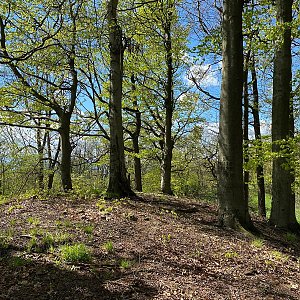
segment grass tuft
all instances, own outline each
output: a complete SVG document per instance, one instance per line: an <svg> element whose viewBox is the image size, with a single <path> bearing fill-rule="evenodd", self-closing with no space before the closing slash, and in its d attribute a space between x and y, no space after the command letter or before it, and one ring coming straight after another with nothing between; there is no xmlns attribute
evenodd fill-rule
<svg viewBox="0 0 300 300"><path fill-rule="evenodd" d="M90 262L92 257L90 252L88 248L83 244L76 244L72 245L64 245L60 247L60 256L63 261L73 263L86 262Z"/></svg>

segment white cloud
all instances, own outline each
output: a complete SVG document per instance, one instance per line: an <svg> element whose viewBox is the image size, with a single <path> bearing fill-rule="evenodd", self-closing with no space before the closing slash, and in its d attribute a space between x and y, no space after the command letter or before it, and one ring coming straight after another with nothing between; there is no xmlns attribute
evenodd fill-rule
<svg viewBox="0 0 300 300"><path fill-rule="evenodd" d="M188 72L187 77L188 80L190 84L196 84L202 87L212 87L219 86L220 83L217 76L217 72L218 68L215 68L210 65L198 65L196 64L191 66Z"/></svg>
<svg viewBox="0 0 300 300"><path fill-rule="evenodd" d="M220 123L216 122L207 121L204 128L204 135L206 138L210 136L214 136L218 134L219 132L219 124ZM260 123L260 128L262 137L263 136L270 135L271 133L271 123L265 120L261 120ZM255 139L255 135L253 126L249 126L249 137L251 140Z"/></svg>

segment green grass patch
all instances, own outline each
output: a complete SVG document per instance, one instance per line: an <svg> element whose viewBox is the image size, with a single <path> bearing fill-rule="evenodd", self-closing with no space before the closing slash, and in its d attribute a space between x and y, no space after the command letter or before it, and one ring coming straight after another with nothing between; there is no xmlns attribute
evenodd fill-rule
<svg viewBox="0 0 300 300"><path fill-rule="evenodd" d="M59 253L60 257L63 261L71 263L90 262L92 257L91 256L90 250L83 244L76 244L72 245L64 245L59 248Z"/></svg>
<svg viewBox="0 0 300 300"><path fill-rule="evenodd" d="M102 245L102 248L109 253L114 253L115 249L114 248L112 241L108 241L106 242Z"/></svg>
<svg viewBox="0 0 300 300"><path fill-rule="evenodd" d="M121 259L120 263L119 264L120 268L123 269L127 269L131 267L134 263L135 262L125 259Z"/></svg>
<svg viewBox="0 0 300 300"><path fill-rule="evenodd" d="M82 224L79 226L83 232L89 235L91 235L93 233L94 229L94 225L90 224L85 225L83 224Z"/></svg>
<svg viewBox="0 0 300 300"><path fill-rule="evenodd" d="M27 222L32 225L36 226L40 225L41 222L40 219L32 217L28 217Z"/></svg>
<svg viewBox="0 0 300 300"><path fill-rule="evenodd" d="M253 246L257 248L262 248L264 244L264 241L260 239L256 239L252 241L251 244Z"/></svg>
<svg viewBox="0 0 300 300"><path fill-rule="evenodd" d="M237 257L238 257L238 253L237 252L229 251L225 253L224 252L224 257L228 259L233 259Z"/></svg>
<svg viewBox="0 0 300 300"><path fill-rule="evenodd" d="M8 262L11 267L15 268L22 267L29 264L32 261L28 259L26 259L18 256L14 256L10 258Z"/></svg>

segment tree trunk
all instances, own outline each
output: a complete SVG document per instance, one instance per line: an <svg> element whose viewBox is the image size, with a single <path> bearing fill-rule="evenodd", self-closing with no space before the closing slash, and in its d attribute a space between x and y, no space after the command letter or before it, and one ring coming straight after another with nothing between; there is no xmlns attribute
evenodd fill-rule
<svg viewBox="0 0 300 300"><path fill-rule="evenodd" d="M59 154L61 150L61 139L59 139L56 152L54 158L52 158L52 154L50 136L48 131L47 134L47 138L48 156L49 163L48 178L48 182L47 186L48 190L51 190L53 188L53 184L55 172L54 169L56 165L58 162Z"/></svg>
<svg viewBox="0 0 300 300"><path fill-rule="evenodd" d="M122 93L123 59L122 31L117 21L117 12L118 0L109 0L107 8L107 14L109 29L110 66L110 91L109 114L110 136L110 168L109 183L107 191L107 197L121 197L131 195L135 195L130 187L130 183L126 175L127 174L125 164L124 143L123 134L122 111Z"/></svg>
<svg viewBox="0 0 300 300"><path fill-rule="evenodd" d="M244 151L244 162L246 165L249 161L249 108L249 104L248 83L248 75L249 65L250 55L250 51L248 51L245 58L243 82L244 108L243 129ZM244 200L247 206L248 206L249 202L249 186L250 174L249 172L246 168L244 171Z"/></svg>
<svg viewBox="0 0 300 300"><path fill-rule="evenodd" d="M71 168L71 158L72 148L70 140L70 119L71 115L70 113L66 113L64 112L59 116L60 120L60 125L59 132L61 140L61 178L63 190L67 192L67 191L72 190Z"/></svg>
<svg viewBox="0 0 300 300"><path fill-rule="evenodd" d="M257 143L257 151L256 149L257 157L260 159L262 151L261 131L260 129L259 106L259 98L257 82L257 78L254 58L252 55L251 67L252 85L253 97L252 116L253 114L254 129L255 139ZM256 172L258 191L258 209L259 215L265 218L266 216L265 193L264 169L262 161L259 161L256 168Z"/></svg>
<svg viewBox="0 0 300 300"><path fill-rule="evenodd" d="M133 97L133 104L135 111L135 130L132 135L132 139L133 147L134 152L137 156L134 157L135 182L135 188L137 191L142 192L142 179L141 164L141 160L139 156L138 156L140 152L139 145L139 139L141 128L141 113L138 108L137 98L135 94ZM133 74L131 77L132 89L132 90L134 94L136 90L135 81L135 77Z"/></svg>
<svg viewBox="0 0 300 300"><path fill-rule="evenodd" d="M168 194L172 195L173 193L171 186L172 157L173 151L174 142L172 138L172 123L174 106L173 83L173 65L172 50L171 27L171 19L166 22L165 29L164 27L166 37L165 42L167 73L166 96L164 105L165 107L165 119L164 144L162 160L161 171L162 171L161 178L161 190L164 194ZM168 18L173 18L172 17L171 13L169 13Z"/></svg>
<svg viewBox="0 0 300 300"><path fill-rule="evenodd" d="M272 118L272 140L273 144L272 149L273 152L279 154L273 161L272 186L272 204L270 220L271 224L281 228L293 230L300 229L295 216L295 195L292 189L292 186L295 179L292 168L287 168L288 160L284 157L280 157L280 150L283 145L285 139L292 138L294 134L294 125L291 92L292 68L291 45L291 31L289 24L292 20L292 0L276 0L277 14L277 24L281 25L285 24L283 32L282 40L275 53L274 66ZM287 144L285 151L290 152L289 146Z"/></svg>
<svg viewBox="0 0 300 300"><path fill-rule="evenodd" d="M38 173L37 175L38 179L38 183L39 189L41 192L44 188L44 162L43 158L44 152L44 148L43 144L42 137L41 129L38 128L36 133L37 149L39 162L38 160ZM40 123L38 120L38 124L40 127Z"/></svg>
<svg viewBox="0 0 300 300"><path fill-rule="evenodd" d="M222 29L223 27L223 47L222 78L221 97L220 112L219 135L218 190L219 194L219 224L233 228L241 226L252 229L252 224L248 210L247 202L245 202L243 188L243 141L242 118L243 67L243 48L242 25L242 19L243 1L229 0L224 0Z"/></svg>

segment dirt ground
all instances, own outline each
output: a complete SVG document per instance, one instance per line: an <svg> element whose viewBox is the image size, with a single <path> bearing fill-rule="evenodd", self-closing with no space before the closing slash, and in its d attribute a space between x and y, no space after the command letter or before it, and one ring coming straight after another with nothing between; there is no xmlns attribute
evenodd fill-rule
<svg viewBox="0 0 300 300"><path fill-rule="evenodd" d="M272 229L262 220L256 219L255 225L261 232L260 237L217 227L217 210L214 204L191 199L142 194L137 198L114 201L56 198L41 200L34 198L19 201L15 200L0 206L0 299L104 299L134 299L138 300L147 299L205 299L209 300L226 299L300 299L300 242L299 237ZM62 259L60 247L65 244L71 245L77 243L85 244L91 254L91 261L71 263Z"/></svg>

